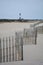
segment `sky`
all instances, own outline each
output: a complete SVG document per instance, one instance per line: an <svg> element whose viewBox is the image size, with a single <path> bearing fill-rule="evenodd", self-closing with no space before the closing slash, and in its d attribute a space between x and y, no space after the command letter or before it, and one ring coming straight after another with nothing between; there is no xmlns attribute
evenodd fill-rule
<svg viewBox="0 0 43 65"><path fill-rule="evenodd" d="M18 19L19 17L19 13L21 13L21 18L26 19L43 19L43 0L0 0L0 19Z"/></svg>

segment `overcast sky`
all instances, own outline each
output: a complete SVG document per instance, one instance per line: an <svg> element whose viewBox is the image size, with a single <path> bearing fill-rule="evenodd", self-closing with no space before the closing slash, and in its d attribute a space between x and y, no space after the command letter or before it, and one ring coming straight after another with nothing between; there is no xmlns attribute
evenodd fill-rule
<svg viewBox="0 0 43 65"><path fill-rule="evenodd" d="M19 13L21 13L21 18L28 19L43 19L43 0L0 0L0 19L10 19L8 18L13 19L11 18L16 19L20 18L19 17Z"/></svg>

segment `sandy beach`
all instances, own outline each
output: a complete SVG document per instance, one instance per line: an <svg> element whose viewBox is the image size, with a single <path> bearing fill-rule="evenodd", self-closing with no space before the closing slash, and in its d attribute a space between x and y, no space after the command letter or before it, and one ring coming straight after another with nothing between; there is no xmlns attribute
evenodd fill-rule
<svg viewBox="0 0 43 65"><path fill-rule="evenodd" d="M12 65L43 65L43 34L39 34L38 32L37 37L37 44L35 45L24 45L23 48L23 61L15 61L10 63L10 62L3 64L5 63L0 63L0 65L9 65L7 64ZM3 36L7 37L5 36L11 36L13 35L16 36L14 35L16 31L18 32L19 31L23 31L24 28L29 28L31 23L23 23L25 24L21 23L16 23L12 22L14 23L9 23L5 24L7 23L1 24L0 25L0 37L5 37Z"/></svg>

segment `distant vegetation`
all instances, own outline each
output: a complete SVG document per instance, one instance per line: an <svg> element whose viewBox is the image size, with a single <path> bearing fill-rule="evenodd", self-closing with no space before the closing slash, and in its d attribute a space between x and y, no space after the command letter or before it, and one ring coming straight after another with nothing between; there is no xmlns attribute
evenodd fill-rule
<svg viewBox="0 0 43 65"><path fill-rule="evenodd" d="M0 23L5 22L32 22L39 21L43 21L43 19L0 19Z"/></svg>

